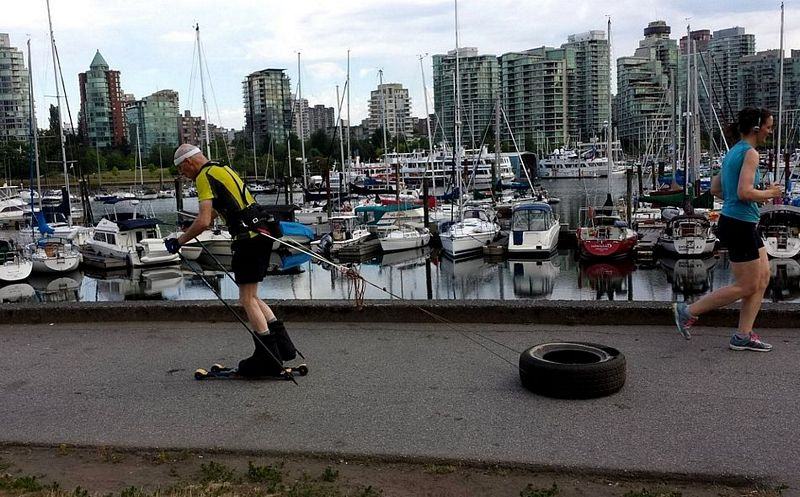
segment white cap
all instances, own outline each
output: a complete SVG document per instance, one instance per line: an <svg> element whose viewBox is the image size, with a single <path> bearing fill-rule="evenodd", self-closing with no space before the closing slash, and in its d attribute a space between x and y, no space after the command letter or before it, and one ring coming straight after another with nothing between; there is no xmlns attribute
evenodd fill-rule
<svg viewBox="0 0 800 497"><path fill-rule="evenodd" d="M185 143L179 146L176 150L174 156L174 165L177 166L185 160L197 154L201 153L201 150L197 146Z"/></svg>

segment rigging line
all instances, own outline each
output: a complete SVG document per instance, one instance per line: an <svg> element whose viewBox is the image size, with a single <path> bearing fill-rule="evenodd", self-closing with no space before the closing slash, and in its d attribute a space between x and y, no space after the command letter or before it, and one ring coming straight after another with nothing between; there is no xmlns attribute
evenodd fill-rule
<svg viewBox="0 0 800 497"><path fill-rule="evenodd" d="M54 44L54 48L59 75L63 92L64 92L64 98L72 133L75 133L75 129L67 96L58 50L57 45ZM71 150L73 159L77 158L76 144L74 139L68 146ZM79 177L83 178L81 162L78 160L78 171ZM61 123L60 126L64 126Z"/></svg>
<svg viewBox="0 0 800 497"><path fill-rule="evenodd" d="M485 349L502 360L517 368L518 365L501 356L470 336L468 334L473 334L501 346L518 353L518 351L503 344L489 337L484 336L477 332L464 330L455 323L435 313L421 307L389 290L385 287L382 287L364 278L357 270L334 262L314 252L306 250L304 246L291 240L284 240L276 238L269 234L259 231L261 235L279 243L303 253L319 261L337 269L344 274L354 279L359 279L365 284L385 293L389 296L407 303L421 312L449 327L469 340Z"/></svg>
<svg viewBox="0 0 800 497"><path fill-rule="evenodd" d="M216 98L212 80L207 62L208 58L203 47L202 42L198 41L199 49L205 60L205 71L208 76L210 89L212 94L212 99L214 102L218 120L218 125L222 128L221 116ZM229 165L232 165L227 139L227 135L223 135L223 142L226 156ZM198 70L203 71L202 65ZM216 142L216 137L214 139Z"/></svg>
<svg viewBox="0 0 800 497"><path fill-rule="evenodd" d="M475 156L472 171L467 185L464 189L468 191L474 179L477 172L478 163L482 158L483 146L488 135L488 131L493 126L490 119L488 124L484 133L478 149L479 153ZM492 185L492 196L494 199L494 185ZM498 163L495 167L499 168L500 166ZM495 110L496 106L492 109Z"/></svg>
<svg viewBox="0 0 800 497"><path fill-rule="evenodd" d="M195 65L197 61L196 57L197 51L197 42L193 43L192 63L191 64L190 73L187 102L190 109L193 105L194 99L194 93L195 89L194 85L195 73Z"/></svg>

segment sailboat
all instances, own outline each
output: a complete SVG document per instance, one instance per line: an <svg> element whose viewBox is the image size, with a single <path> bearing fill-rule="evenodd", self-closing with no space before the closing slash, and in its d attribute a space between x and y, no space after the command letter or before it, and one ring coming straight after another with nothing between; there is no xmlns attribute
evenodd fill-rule
<svg viewBox="0 0 800 497"><path fill-rule="evenodd" d="M455 80L456 98L454 131L455 129L455 141L453 151L453 163L456 170L456 175L459 208L458 209L459 221L451 225L440 236L443 253L453 259L473 254L482 249L483 246L489 244L498 234L500 229L486 210L480 207L464 209L463 204L463 196L462 175L463 167L461 157L461 114L460 103L461 99L460 86L459 59L458 12L456 0L455 7Z"/></svg>
<svg viewBox="0 0 800 497"><path fill-rule="evenodd" d="M695 42L691 41L691 30L687 25L687 59L686 139L684 185L682 194L684 198L684 212L667 219L666 228L658 238L657 246L670 257L705 257L712 253L716 244L716 237L712 231L710 221L706 215L694 211L693 206L699 198L693 200L689 179L698 175L696 169L700 159L699 125L699 97L697 74L698 67L696 60L692 63L692 47L695 47L693 54L697 55Z"/></svg>
<svg viewBox="0 0 800 497"><path fill-rule="evenodd" d="M4 240L0 240L0 283L12 283L22 281L28 278L31 274L33 267L31 261L25 258L15 250L14 246L9 242Z"/></svg>
<svg viewBox="0 0 800 497"><path fill-rule="evenodd" d="M26 247L25 251L31 262L33 271L45 273L64 273L71 272L77 269L82 260L82 256L77 246L73 244L70 238L77 230L70 229L71 225L67 227L66 232L62 230L59 234L64 234L68 237L55 236L55 230L46 224L42 211L34 214L41 237ZM32 140L36 141L36 129L32 86L33 82L32 74L29 74L30 129ZM38 145L31 151L29 167L33 178L35 162L37 179L39 174L38 159ZM28 59L29 73L32 67L29 40L28 45ZM55 46L51 23L50 28L51 42L55 55ZM34 197L31 193L30 198L32 212L34 209ZM66 197L67 207L71 203L67 192L63 197ZM60 69L54 58L54 64L60 75ZM56 92L58 96L58 79L56 85ZM67 218L71 219L69 209ZM68 179L66 185L67 190L69 186ZM63 130L62 133L62 149L63 147ZM48 16L50 15L48 4Z"/></svg>
<svg viewBox="0 0 800 497"><path fill-rule="evenodd" d="M636 232L627 225L621 218L613 205L611 183L613 164L613 131L611 109L611 90L609 77L609 112L606 131L607 143L606 149L607 165L607 197L604 206L596 208L590 207L579 210L580 227L575 231L580 255L584 258L623 258L632 255L638 239ZM609 64L611 68L611 21L609 17L608 24Z"/></svg>

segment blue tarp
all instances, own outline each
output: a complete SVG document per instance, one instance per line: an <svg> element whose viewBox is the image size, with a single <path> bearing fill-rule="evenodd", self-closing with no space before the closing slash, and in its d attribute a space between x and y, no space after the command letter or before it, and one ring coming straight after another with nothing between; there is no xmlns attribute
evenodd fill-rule
<svg viewBox="0 0 800 497"><path fill-rule="evenodd" d="M283 236L307 237L309 240L313 240L315 235L313 230L312 230L307 226L300 223L294 222L284 221L280 221L280 225Z"/></svg>

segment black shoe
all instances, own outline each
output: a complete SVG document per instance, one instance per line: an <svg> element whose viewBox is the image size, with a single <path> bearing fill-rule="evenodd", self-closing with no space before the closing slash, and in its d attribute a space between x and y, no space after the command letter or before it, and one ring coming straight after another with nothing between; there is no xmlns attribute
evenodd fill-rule
<svg viewBox="0 0 800 497"><path fill-rule="evenodd" d="M276 344L276 336L272 333L264 335L259 335L258 339L253 337L255 348L253 355L239 362L238 369L238 373L244 376L256 377L269 376L280 376L283 372L283 365L280 357L280 353Z"/></svg>
<svg viewBox="0 0 800 497"><path fill-rule="evenodd" d="M289 336L283 322L279 320L275 320L267 324L272 336L273 334L275 336L278 350L280 354L280 358L284 361L289 361L295 359L297 356L297 350Z"/></svg>

